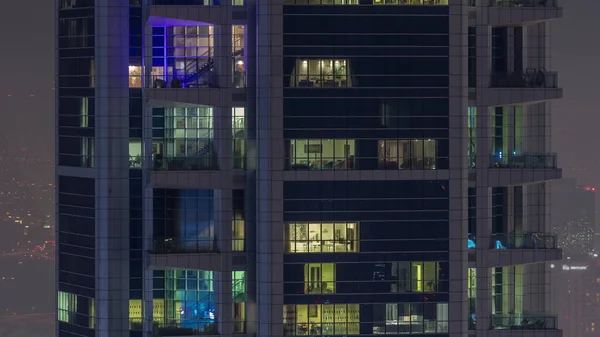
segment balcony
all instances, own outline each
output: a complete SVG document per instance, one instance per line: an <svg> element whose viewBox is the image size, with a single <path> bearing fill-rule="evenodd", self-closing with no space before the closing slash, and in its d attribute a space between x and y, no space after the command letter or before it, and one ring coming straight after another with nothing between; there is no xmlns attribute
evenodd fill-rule
<svg viewBox="0 0 600 337"><path fill-rule="evenodd" d="M491 87L496 88L558 88L558 77L556 72L548 72L543 69L529 69L524 72L517 72L497 74L492 74L491 79Z"/></svg>
<svg viewBox="0 0 600 337"><path fill-rule="evenodd" d="M532 232L530 233L505 233L493 234L490 238L490 244L488 249L484 249L483 253L486 255L484 267L490 268L521 264L527 264L558 260L562 259L562 250L557 247L557 240L556 236L543 233ZM469 251L469 259L470 267L475 268L477 259L476 248L476 238L474 234L468 234L467 246Z"/></svg>
<svg viewBox="0 0 600 337"><path fill-rule="evenodd" d="M195 155L179 156L171 156L163 157L159 155L155 155L153 159L153 171L191 171L214 170L218 170L218 166L216 153L212 151L205 153L199 153Z"/></svg>
<svg viewBox="0 0 600 337"><path fill-rule="evenodd" d="M504 234L493 234L491 238L490 249L557 249L557 237L554 235L539 233L529 233L523 234L508 233Z"/></svg>
<svg viewBox="0 0 600 337"><path fill-rule="evenodd" d="M152 0L151 3L153 5L163 5L170 6L168 5L189 6L214 6L227 5L227 3L233 6L241 6L245 5L245 0Z"/></svg>
<svg viewBox="0 0 600 337"><path fill-rule="evenodd" d="M193 253L200 253L217 252L217 247L216 238L208 238L192 240L180 240L176 238L168 238L164 239L158 239L154 241L154 247L152 252L156 254L170 254Z"/></svg>
<svg viewBox="0 0 600 337"><path fill-rule="evenodd" d="M556 72L547 72L544 68L539 69L529 69L524 72L518 72L491 74L490 84L489 88L483 92L483 96L477 98L482 100L481 104L488 106L515 105L525 105L562 98L562 90L558 85L558 76Z"/></svg>
<svg viewBox="0 0 600 337"><path fill-rule="evenodd" d="M165 337L188 336L209 335L218 336L217 325L213 322L188 322L184 323L178 322L174 322L172 323L154 323L154 329L157 333L158 336Z"/></svg>
<svg viewBox="0 0 600 337"><path fill-rule="evenodd" d="M491 168L514 169L557 169L557 154L542 154L528 153L520 155L495 155L491 157L490 166Z"/></svg>
<svg viewBox="0 0 600 337"><path fill-rule="evenodd" d="M490 0L490 7L512 7L523 8L521 7L530 8L554 8L558 7L558 0Z"/></svg>
<svg viewBox="0 0 600 337"><path fill-rule="evenodd" d="M551 316L544 313L537 314L529 313L527 314L518 314L496 315L492 315L491 320L491 330L557 330L557 316Z"/></svg>
<svg viewBox="0 0 600 337"><path fill-rule="evenodd" d="M154 241L153 249L148 252L150 262L149 268L158 270L167 269L191 269L213 271L221 271L222 267L222 255L219 251L216 238L212 237L206 237L193 240L181 240L177 238L170 238L158 239Z"/></svg>
<svg viewBox="0 0 600 337"><path fill-rule="evenodd" d="M531 232L532 233L509 233L495 234L490 237L490 243L489 250L486 251L486 267L497 267L521 264L528 264L559 260L562 260L562 250L557 248L556 241L556 237L548 234Z"/></svg>
<svg viewBox="0 0 600 337"><path fill-rule="evenodd" d="M562 9L558 5L558 0L481 0L479 9L485 14L481 19L486 24L492 26L520 26L538 23L560 18L563 16ZM469 0L470 9L473 10L477 4L477 0ZM471 16L474 20L475 15ZM470 14L476 14L475 11Z"/></svg>

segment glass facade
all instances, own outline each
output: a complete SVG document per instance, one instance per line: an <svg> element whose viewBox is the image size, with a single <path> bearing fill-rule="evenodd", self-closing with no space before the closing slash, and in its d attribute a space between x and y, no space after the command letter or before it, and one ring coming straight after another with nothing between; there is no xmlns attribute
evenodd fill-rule
<svg viewBox="0 0 600 337"><path fill-rule="evenodd" d="M543 310L525 300L543 293L527 275L532 268L520 265L474 268L475 259L504 250L557 250L553 236L543 233L545 182L479 185L490 169L555 170L557 156L547 151L545 135L533 135L530 129L543 130L544 103L536 102L534 117L527 102L485 105L472 90L554 89L556 83L536 83L541 73L550 81L554 75L537 70L513 83L507 79L525 68L522 43L529 28L494 26L488 39L491 51L490 69L482 71L476 45L484 38L461 22L469 9L450 0L288 0L256 3L239 0L173 0L129 1L59 0L57 11L57 90L58 336L94 336L99 321L117 334L131 337L254 334L274 336L433 335L465 334L465 302L468 306L468 329L475 330L477 317L492 329L556 328ZM116 293L121 297L110 309L101 304ZM119 280L107 271L125 270L127 280ZM465 59L465 77L451 67ZM493 289L482 297L482 282L489 281ZM482 73L490 72L490 84L481 83ZM464 15L451 15L451 7L464 9ZM468 262L455 259L467 249ZM452 281L468 287L461 293ZM141 9L153 14L144 20Z"/></svg>

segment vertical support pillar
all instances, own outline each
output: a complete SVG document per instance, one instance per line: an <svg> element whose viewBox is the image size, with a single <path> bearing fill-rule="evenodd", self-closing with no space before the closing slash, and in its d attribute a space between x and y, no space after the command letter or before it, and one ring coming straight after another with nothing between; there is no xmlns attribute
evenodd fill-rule
<svg viewBox="0 0 600 337"><path fill-rule="evenodd" d="M96 337L129 337L129 162L129 90L128 57L123 57L129 53L129 3L118 0L106 0L95 4L95 124L96 170L97 174L96 187Z"/></svg>
<svg viewBox="0 0 600 337"><path fill-rule="evenodd" d="M449 166L450 176L448 190L450 199L449 208L449 278L450 282L448 319L449 323L449 336L454 337L465 336L468 330L468 315L469 311L467 291L468 259L467 237L468 229L468 168L467 164L468 130L465 124L465 117L468 107L468 93L464 90L468 85L468 16L467 9L462 0L449 0L449 15L450 19L449 32L450 41L449 56L450 68L449 83L451 90L449 101L450 108L449 113Z"/></svg>
<svg viewBox="0 0 600 337"><path fill-rule="evenodd" d="M257 312L260 319L257 323L257 337L278 337L283 335L283 245L280 240L283 236L283 190L284 186L282 174L284 160L283 149L283 58L283 6L281 1L257 1L256 6L257 33L256 38L257 49L256 53L259 57L256 61L256 114L257 138L256 142L257 158L256 196L257 234Z"/></svg>
<svg viewBox="0 0 600 337"><path fill-rule="evenodd" d="M232 108L231 101L232 75L232 28L231 24L215 25L214 26L214 67L220 94L219 101L215 103L213 109L215 137L215 144L218 157L218 163L221 171L230 171L233 165L232 158L232 127L231 122ZM230 3L228 1L223 7L231 9ZM226 14L231 11L225 11Z"/></svg>

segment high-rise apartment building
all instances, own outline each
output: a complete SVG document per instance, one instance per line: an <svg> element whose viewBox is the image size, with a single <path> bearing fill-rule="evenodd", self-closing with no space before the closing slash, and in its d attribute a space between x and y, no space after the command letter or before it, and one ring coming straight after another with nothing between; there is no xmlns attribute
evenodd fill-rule
<svg viewBox="0 0 600 337"><path fill-rule="evenodd" d="M549 181L561 177L554 154L550 153L549 102L562 96L555 73L549 71L548 36L550 21L563 15L555 0L59 0L57 7L57 237L58 336L180 336L241 334L263 336L428 335L440 336L562 336L551 313L547 262L562 258L554 237L549 234Z"/></svg>

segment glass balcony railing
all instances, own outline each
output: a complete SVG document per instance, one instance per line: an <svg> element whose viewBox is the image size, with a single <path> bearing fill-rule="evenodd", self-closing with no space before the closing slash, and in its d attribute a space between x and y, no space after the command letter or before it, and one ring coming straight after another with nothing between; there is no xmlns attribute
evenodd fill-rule
<svg viewBox="0 0 600 337"><path fill-rule="evenodd" d="M491 75L491 82L490 86L493 88L558 88L558 76L556 72L548 72L543 69L529 69L524 72L517 72L494 74Z"/></svg>
<svg viewBox="0 0 600 337"><path fill-rule="evenodd" d="M154 323L155 327L154 328L156 331L158 336L166 337L185 336L210 335L218 335L217 325L213 322L175 322L173 323Z"/></svg>
<svg viewBox="0 0 600 337"><path fill-rule="evenodd" d="M199 156L173 156L165 157L155 156L153 159L153 170L158 171L191 171L214 170L218 170L218 165L216 155L213 156L201 155Z"/></svg>
<svg viewBox="0 0 600 337"><path fill-rule="evenodd" d="M491 329L498 330L552 330L557 329L557 317L542 313L538 314L518 314L496 315L492 315L491 320Z"/></svg>
<svg viewBox="0 0 600 337"><path fill-rule="evenodd" d="M154 242L153 253L156 254L167 254L190 253L201 253L218 252L217 247L216 238L206 237L208 238L200 238L192 240L184 240L173 238L156 239Z"/></svg>
<svg viewBox="0 0 600 337"><path fill-rule="evenodd" d="M558 0L490 0L490 6L505 7L543 7L547 8L552 7L558 7ZM475 0L470 0L473 1Z"/></svg>
<svg viewBox="0 0 600 337"><path fill-rule="evenodd" d="M234 6L243 6L245 0L152 0L152 5L187 5L210 6L214 6L225 5L228 1Z"/></svg>
<svg viewBox="0 0 600 337"><path fill-rule="evenodd" d="M506 168L529 169L553 169L557 168L557 154L545 154L525 153L527 154L515 155L495 155L491 156L490 164L491 168Z"/></svg>
<svg viewBox="0 0 600 337"><path fill-rule="evenodd" d="M557 249L557 240L556 236L544 233L532 232L534 233L509 233L493 234L491 237L490 248L493 249Z"/></svg>

